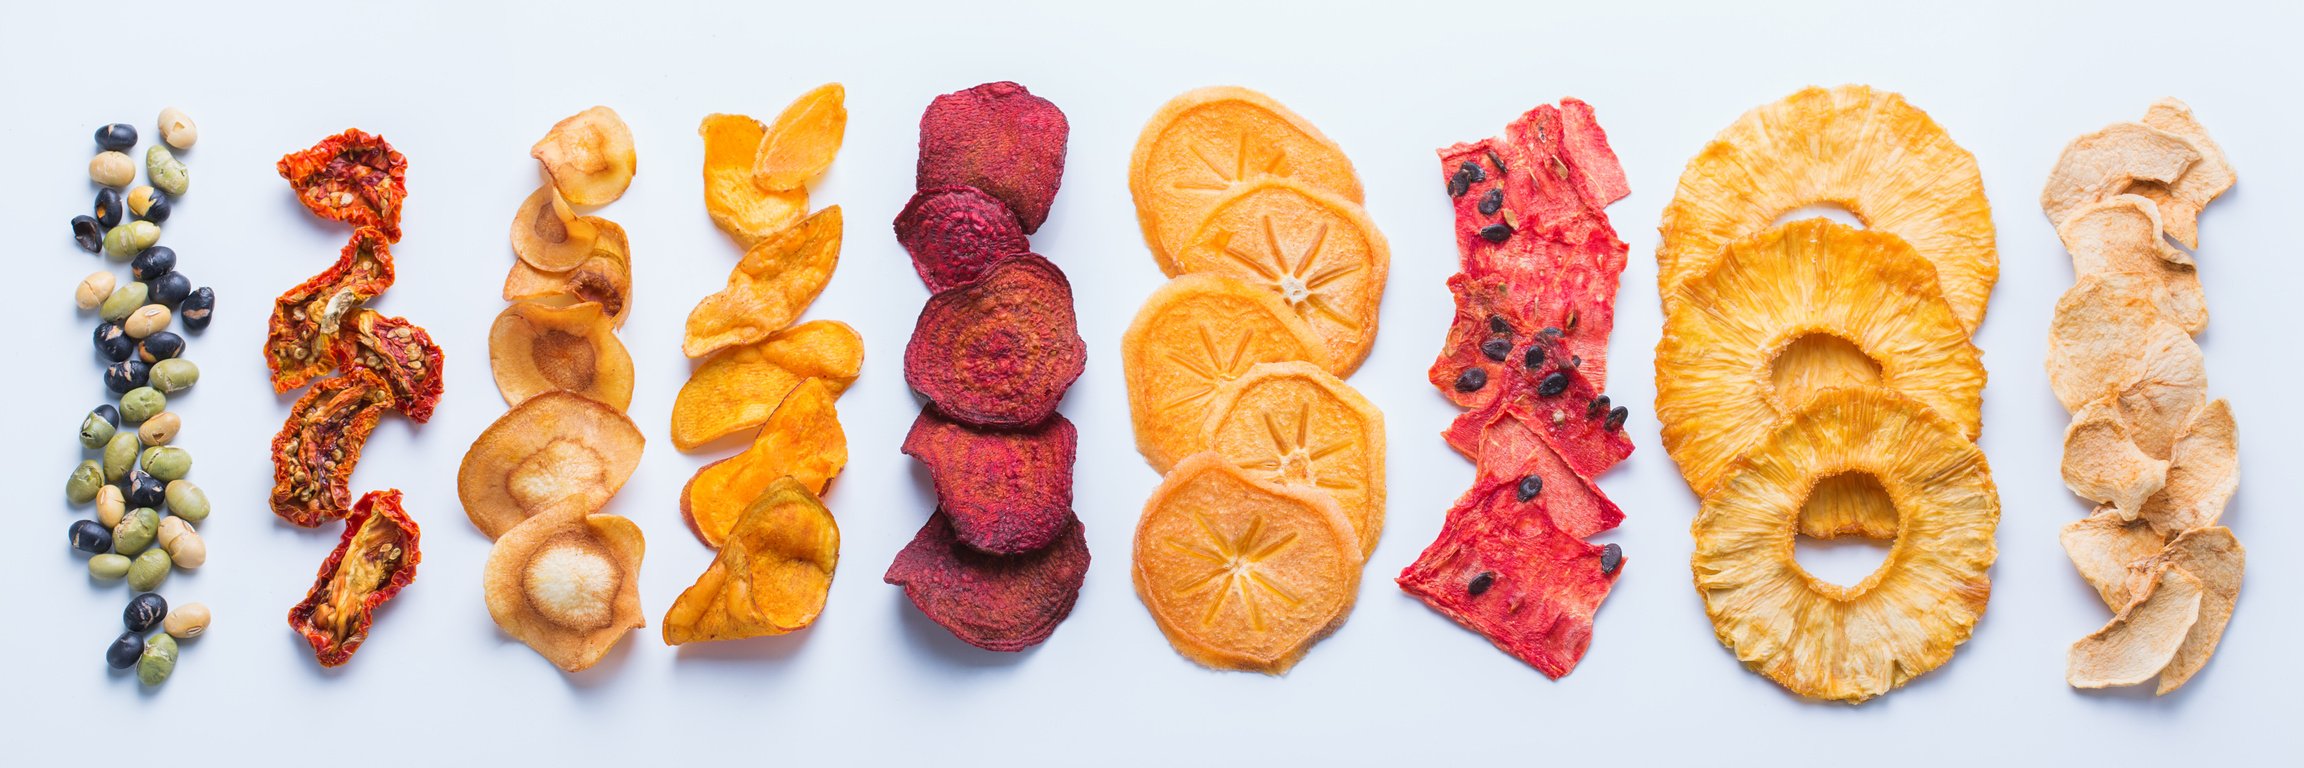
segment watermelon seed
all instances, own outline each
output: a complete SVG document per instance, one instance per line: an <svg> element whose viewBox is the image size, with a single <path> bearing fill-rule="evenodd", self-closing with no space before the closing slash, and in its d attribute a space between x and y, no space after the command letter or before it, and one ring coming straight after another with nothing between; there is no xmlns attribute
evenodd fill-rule
<svg viewBox="0 0 2304 768"><path fill-rule="evenodd" d="M1501 334L1508 334L1512 332L1512 328L1508 322L1499 315L1492 314L1487 317L1488 327L1492 333Z"/></svg>
<svg viewBox="0 0 2304 768"><path fill-rule="evenodd" d="M1519 479L1516 488L1516 498L1521 502L1527 502L1539 495L1543 487L1543 480L1539 475L1531 474Z"/></svg>
<svg viewBox="0 0 2304 768"><path fill-rule="evenodd" d="M1588 404L1587 411L1587 418L1598 418L1610 408L1610 398L1604 394L1597 397Z"/></svg>
<svg viewBox="0 0 2304 768"><path fill-rule="evenodd" d="M1495 167L1500 175L1508 173L1508 168L1499 156L1493 150L1486 153L1488 159Z"/></svg>
<svg viewBox="0 0 2304 768"><path fill-rule="evenodd" d="M1628 417L1628 409L1622 405L1610 410L1604 424L1607 431L1614 432L1620 430Z"/></svg>
<svg viewBox="0 0 2304 768"><path fill-rule="evenodd" d="M1500 362L1506 359L1509 355L1511 344L1508 339L1500 338L1492 338L1483 342L1480 346L1483 355L1492 360Z"/></svg>
<svg viewBox="0 0 2304 768"><path fill-rule="evenodd" d="M1494 581L1494 574L1490 572L1482 572L1471 580L1467 585L1467 593L1472 596L1478 596L1486 592L1492 585Z"/></svg>
<svg viewBox="0 0 2304 768"><path fill-rule="evenodd" d="M1563 372L1555 371L1546 375L1539 383L1538 394L1547 397L1558 396L1569 386L1568 376Z"/></svg>
<svg viewBox="0 0 2304 768"><path fill-rule="evenodd" d="M1523 358L1525 367L1532 370L1537 368L1542 365L1545 357L1543 349L1539 346L1531 345L1527 350Z"/></svg>
<svg viewBox="0 0 2304 768"><path fill-rule="evenodd" d="M1623 558L1621 546L1613 543L1605 545L1601 554L1601 571L1603 575L1612 575L1620 568Z"/></svg>
<svg viewBox="0 0 2304 768"><path fill-rule="evenodd" d="M1481 389L1487 384L1487 375L1483 369L1477 368L1467 368L1456 378L1455 387L1459 392L1473 392Z"/></svg>
<svg viewBox="0 0 2304 768"><path fill-rule="evenodd" d="M1501 243L1510 238L1513 233L1513 229L1509 224L1497 223L1482 227L1478 232L1481 237L1491 243Z"/></svg>
<svg viewBox="0 0 2304 768"><path fill-rule="evenodd" d="M1478 203L1477 208L1482 215L1494 215L1502 207L1502 187L1496 187L1489 190Z"/></svg>

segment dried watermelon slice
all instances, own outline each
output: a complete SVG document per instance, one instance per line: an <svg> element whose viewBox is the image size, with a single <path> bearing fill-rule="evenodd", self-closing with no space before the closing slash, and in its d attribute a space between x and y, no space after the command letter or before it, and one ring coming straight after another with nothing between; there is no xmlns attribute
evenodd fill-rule
<svg viewBox="0 0 2304 768"><path fill-rule="evenodd" d="M1396 580L1403 590L1471 630L1485 636L1500 649L1555 679L1572 672L1591 642L1594 615L1620 573L1624 560L1619 547L1594 545L1567 534L1552 522L1543 493L1524 493L1524 482L1494 477L1480 482L1451 509L1439 537Z"/></svg>
<svg viewBox="0 0 2304 768"><path fill-rule="evenodd" d="M1533 426L1517 418L1500 418L1481 429L1475 460L1478 477L1484 479L1504 479L1520 482L1535 477L1533 489L1544 497L1544 507L1555 526L1572 536L1584 538L1618 527L1623 518L1623 511L1590 480L1576 473L1555 449L1538 434Z"/></svg>
<svg viewBox="0 0 2304 768"><path fill-rule="evenodd" d="M972 186L948 186L919 191L907 204L893 223L898 241L911 257L916 271L931 292L940 292L973 281L998 260L1030 250L1024 231L1005 203Z"/></svg>
<svg viewBox="0 0 2304 768"><path fill-rule="evenodd" d="M991 82L935 98L921 116L916 186L922 190L957 185L973 186L1004 202L1015 215L1025 233L1035 232L1047 217L1062 179L1069 131L1067 117L1052 102L1034 95L1016 82Z"/></svg>
<svg viewBox="0 0 2304 768"><path fill-rule="evenodd" d="M1576 475L1588 479L1599 476L1631 454L1634 445L1622 429L1629 409L1607 403L1580 371L1576 357L1567 353L1555 334L1540 330L1528 346L1513 353L1514 364L1505 367L1503 380L1489 385L1500 390L1486 406L1461 413L1442 434L1449 444L1470 459L1480 461L1484 433L1502 420L1514 420L1540 437Z"/></svg>
<svg viewBox="0 0 2304 768"><path fill-rule="evenodd" d="M1078 333L1071 286L1062 271L1043 257L1027 253L999 262L974 282L936 294L923 307L905 354L905 381L955 419L979 426L1012 427L1037 424L1053 414L1067 389L1085 368L1085 345Z"/></svg>
<svg viewBox="0 0 2304 768"><path fill-rule="evenodd" d="M939 505L949 519L957 538L968 546L990 554L1010 555L1036 551L1057 540L1073 523L1073 467L1077 449L1077 429L1059 413L1038 425L1017 429L989 429L974 427L947 417L931 405L922 410L903 443L902 450L925 465L933 478Z"/></svg>
<svg viewBox="0 0 2304 768"><path fill-rule="evenodd" d="M1045 641L1071 612L1091 561L1081 525L1075 520L1052 545L1030 553L1002 556L981 553L960 542L947 515L939 511L921 528L913 541L900 551L884 577L884 582L902 587L917 609L960 639L985 651L1018 652Z"/></svg>

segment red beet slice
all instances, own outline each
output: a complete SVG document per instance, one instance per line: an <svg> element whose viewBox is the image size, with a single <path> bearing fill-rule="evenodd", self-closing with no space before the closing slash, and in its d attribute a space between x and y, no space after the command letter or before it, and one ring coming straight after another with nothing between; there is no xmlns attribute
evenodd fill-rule
<svg viewBox="0 0 2304 768"><path fill-rule="evenodd" d="M960 542L985 553L1006 555L1035 551L1047 546L1073 524L1073 469L1077 448L1077 430L1059 413L1040 425L1018 429L987 429L949 420L931 406L922 410L901 447L930 470L939 503Z"/></svg>
<svg viewBox="0 0 2304 768"><path fill-rule="evenodd" d="M1594 615L1624 565L1619 548L1596 546L1569 535L1550 523L1544 491L1522 500L1517 481L1493 478L1479 483L1450 510L1439 537L1396 579L1401 588L1461 625L1488 638L1495 646L1555 679L1573 670L1591 642Z"/></svg>
<svg viewBox="0 0 2304 768"><path fill-rule="evenodd" d="M916 187L921 190L958 185L975 187L1006 203L1026 233L1035 232L1046 219L1063 175L1069 127L1065 114L1052 103L1029 93L1024 86L1011 82L992 82L935 98L921 118Z"/></svg>
<svg viewBox="0 0 2304 768"><path fill-rule="evenodd" d="M1072 610L1091 561L1081 526L1075 519L1050 546L1031 553L1001 556L982 553L960 542L943 510L929 518L911 543L901 550L883 578L886 583L903 587L907 596L921 612L965 642L988 651L1017 652L1045 641Z"/></svg>
<svg viewBox="0 0 2304 768"><path fill-rule="evenodd" d="M950 186L923 190L911 199L893 223L898 241L911 256L916 271L931 292L939 292L971 282L993 264L1009 256L1030 251L1026 235L1007 205L974 187Z"/></svg>
<svg viewBox="0 0 2304 768"><path fill-rule="evenodd" d="M1599 400L1600 394L1582 375L1573 356L1551 335L1539 330L1528 346L1515 351L1514 364L1505 366L1502 380L1488 383L1499 391L1487 405L1460 414L1442 434L1450 445L1475 462L1481 460L1483 434L1502 419L1514 419L1540 437L1576 475L1590 480L1630 456L1634 446L1621 427L1623 422L1611 416L1614 407ZM1525 366L1530 347L1542 351L1539 366Z"/></svg>
<svg viewBox="0 0 2304 768"><path fill-rule="evenodd" d="M1085 368L1085 344L1078 334L1071 287L1061 270L1041 256L1027 253L999 262L974 282L934 294L922 309L904 357L906 382L950 417L976 426L1017 427L1039 424L1054 413L1066 390Z"/></svg>

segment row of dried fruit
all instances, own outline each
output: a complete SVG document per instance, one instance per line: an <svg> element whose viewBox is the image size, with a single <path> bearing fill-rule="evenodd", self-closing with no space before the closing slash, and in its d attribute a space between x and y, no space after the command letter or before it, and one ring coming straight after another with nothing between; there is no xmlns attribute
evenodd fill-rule
<svg viewBox="0 0 2304 768"><path fill-rule="evenodd" d="M1356 600L1362 571L1384 528L1384 416L1345 381L1373 346L1389 267L1389 245L1362 208L1361 182L1344 152L1311 124L1263 94L1236 87L1210 87L1181 94L1148 121L1132 154L1129 182L1146 243L1170 281L1148 297L1123 338L1124 364L1136 444L1163 481L1147 501L1135 531L1131 570L1135 592L1178 653L1208 667L1281 674L1345 621Z"/></svg>
<svg viewBox="0 0 2304 768"><path fill-rule="evenodd" d="M1614 299L1629 247L1615 234L1604 208L1629 194L1623 171L1589 105L1573 98L1531 109L1508 125L1503 135L1439 149L1442 177L1451 202L1461 271L1447 281L1457 308L1444 345L1427 378L1450 401L1464 409L1443 434L1449 444L1476 464L1476 482L1448 511L1438 538L1396 580L1403 589L1553 679L1572 671L1590 645L1595 614L1619 576L1625 559L1618 544L1591 544L1589 538L1617 527L1624 514L1596 485L1596 478L1629 456L1633 445L1622 429L1630 411L1605 395L1606 349L1614 318Z"/></svg>
<svg viewBox="0 0 2304 768"><path fill-rule="evenodd" d="M2121 122L2076 139L2064 149L2040 200L2072 260L2076 281L2057 303L2051 327L2047 369L2052 390L2074 417L2065 435L2061 474L2071 492L2099 506L2086 518L2063 526L2061 542L2083 577L2116 614L2105 626L2072 645L2068 659L2067 682L2083 689L2157 682L2156 693L2167 694L2188 682L2209 661L2235 608L2246 552L2219 518L2238 485L2235 422L2227 401L2207 399L2204 360L2193 336L2205 330L2209 313L2191 249L2198 249L2197 214L2236 181L2233 169L2186 104L2171 98L2153 104L2140 122Z"/></svg>

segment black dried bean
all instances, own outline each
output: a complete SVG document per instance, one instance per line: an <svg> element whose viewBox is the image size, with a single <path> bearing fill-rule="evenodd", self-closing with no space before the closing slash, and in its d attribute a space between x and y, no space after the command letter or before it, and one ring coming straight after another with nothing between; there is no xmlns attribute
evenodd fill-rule
<svg viewBox="0 0 2304 768"><path fill-rule="evenodd" d="M181 355L185 347L184 339L176 333L161 330L140 341L137 347L137 359L148 364L156 363L163 360L176 358Z"/></svg>
<svg viewBox="0 0 2304 768"><path fill-rule="evenodd" d="M1482 572L1469 581L1466 587L1468 595L1476 597L1488 591L1492 586L1495 579L1493 572Z"/></svg>
<svg viewBox="0 0 2304 768"><path fill-rule="evenodd" d="M106 662L112 669L126 669L136 666L142 656L144 645L143 638L137 632L125 632L111 643L106 652Z"/></svg>
<svg viewBox="0 0 2304 768"><path fill-rule="evenodd" d="M74 240L81 249L90 253L100 253L105 232L103 226L92 216L82 215L73 217L71 222Z"/></svg>
<svg viewBox="0 0 2304 768"><path fill-rule="evenodd" d="M1618 545L1611 543L1604 546L1600 559L1602 575L1612 575L1620 568L1623 558L1622 548Z"/></svg>
<svg viewBox="0 0 2304 768"><path fill-rule="evenodd" d="M1515 494L1518 501L1523 502L1531 501L1541 493L1543 486L1543 480L1539 475L1531 474L1519 479L1515 489Z"/></svg>
<svg viewBox="0 0 2304 768"><path fill-rule="evenodd" d="M192 290L188 277L180 272L170 272L148 282L149 289L148 302L173 307L181 303L188 297Z"/></svg>
<svg viewBox="0 0 2304 768"><path fill-rule="evenodd" d="M92 206L92 215L101 226L109 228L120 224L125 206L123 199L118 190L110 187L103 187L98 190Z"/></svg>
<svg viewBox="0 0 2304 768"><path fill-rule="evenodd" d="M155 593L146 592L136 595L124 610L123 617L124 623L129 631L138 633L147 632L160 623L168 613L168 605L164 598Z"/></svg>
<svg viewBox="0 0 2304 768"><path fill-rule="evenodd" d="M1483 227L1477 232L1481 238L1491 243L1502 243L1509 239L1513 233L1513 229L1510 225L1502 223L1495 223Z"/></svg>
<svg viewBox="0 0 2304 768"><path fill-rule="evenodd" d="M82 519L74 522L68 529L68 539L73 548L89 554L102 554L112 549L112 532L97 521Z"/></svg>
<svg viewBox="0 0 2304 768"><path fill-rule="evenodd" d="M1620 431L1628 417L1628 409L1622 406L1618 406L1609 411L1604 424L1605 429L1610 432Z"/></svg>
<svg viewBox="0 0 2304 768"><path fill-rule="evenodd" d="M124 123L114 123L96 129L94 136L96 142L102 149L112 151L125 151L135 146L139 136L132 125Z"/></svg>
<svg viewBox="0 0 2304 768"><path fill-rule="evenodd" d="M165 486L156 478L142 469L130 469L125 485L125 501L130 508L160 508L165 502Z"/></svg>
<svg viewBox="0 0 2304 768"><path fill-rule="evenodd" d="M1503 200L1502 187L1496 187L1489 190L1481 199L1477 205L1477 210L1484 215L1495 215L1501 208Z"/></svg>
<svg viewBox="0 0 2304 768"><path fill-rule="evenodd" d="M215 301L214 291L208 287L200 287L191 292L183 301L176 315L188 330L197 331L202 330L209 325Z"/></svg>
<svg viewBox="0 0 2304 768"><path fill-rule="evenodd" d="M1562 371L1553 371L1540 380L1537 390L1540 396L1549 397L1558 396L1569 387L1569 377Z"/></svg>
<svg viewBox="0 0 2304 768"><path fill-rule="evenodd" d="M173 271L177 263L177 256L172 249L166 246L155 245L138 253L131 262L131 272L135 279L141 281L148 281Z"/></svg>
<svg viewBox="0 0 2304 768"><path fill-rule="evenodd" d="M1476 368L1466 368L1457 378L1454 385L1458 392L1472 392L1482 389L1488 382L1488 377L1484 369Z"/></svg>
<svg viewBox="0 0 2304 768"><path fill-rule="evenodd" d="M1505 360L1509 355L1511 347L1510 339L1498 338L1491 338L1481 343L1480 348L1483 355L1492 360L1500 362Z"/></svg>
<svg viewBox="0 0 2304 768"><path fill-rule="evenodd" d="M124 359L106 368L105 381L108 388L117 395L148 385L150 366L138 360ZM133 348L133 341L123 336L122 356L125 357Z"/></svg>
<svg viewBox="0 0 2304 768"><path fill-rule="evenodd" d="M103 323L96 327L93 339L94 346L105 359L116 362L126 360L133 353L135 340L127 335L124 327L118 323Z"/></svg>

